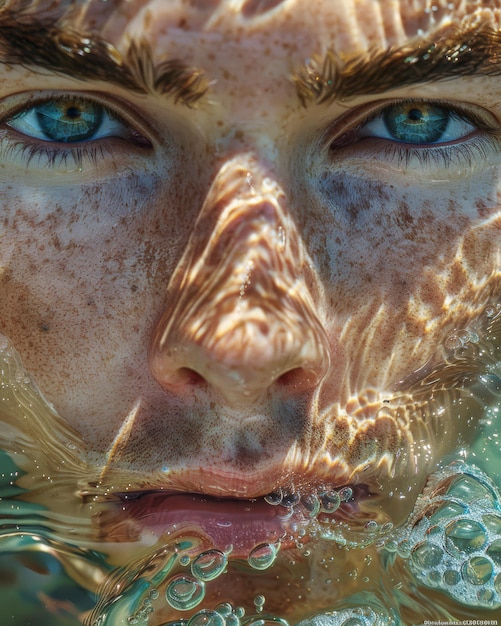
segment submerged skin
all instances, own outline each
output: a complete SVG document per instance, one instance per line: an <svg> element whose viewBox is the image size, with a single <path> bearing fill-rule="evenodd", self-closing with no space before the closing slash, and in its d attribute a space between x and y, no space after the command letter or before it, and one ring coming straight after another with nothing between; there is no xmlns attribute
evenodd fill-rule
<svg viewBox="0 0 501 626"><path fill-rule="evenodd" d="M384 411L385 403L406 392L443 358L445 341L468 325L499 298L500 212L499 186L501 109L497 77L471 76L334 99L318 104L300 92L291 75L308 61L331 50L340 66L359 56L431 36L439 27L477 19L497 29L500 11L491 2L437 2L433 11L426 2L350 0L304 1L226 3L147 0L140 2L79 2L61 13L61 24L101 36L125 56L132 39L148 41L154 61L175 58L201 70L208 84L205 95L189 106L157 93L140 94L100 80L83 80L18 65L4 66L0 86L2 217L0 332L10 338L45 396L82 440L88 483L109 492L161 489L254 499L279 489L304 491L364 483L384 495L399 490L407 499L396 507L394 523L401 523L436 464L468 435L468 419L458 410L422 420L410 393L401 411ZM33 154L22 146L44 144L39 138L26 138L12 117L36 98L48 99L69 91L107 105L145 140L105 137L75 147L60 143ZM398 100L447 102L470 115L467 129L440 147L418 147L366 135L360 130L379 107Z"/></svg>

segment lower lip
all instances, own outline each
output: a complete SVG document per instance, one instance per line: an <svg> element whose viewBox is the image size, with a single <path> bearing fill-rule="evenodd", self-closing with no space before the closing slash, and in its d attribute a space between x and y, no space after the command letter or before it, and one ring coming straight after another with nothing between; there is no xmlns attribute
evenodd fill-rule
<svg viewBox="0 0 501 626"><path fill-rule="evenodd" d="M122 500L120 517L124 516L133 520L140 525L142 532L148 532L159 538L164 534L185 530L201 532L213 547L225 552L230 552L233 558L246 558L258 544L274 544L279 541L286 543L291 541L291 527L293 523L296 531L299 526L307 523L307 519L296 514L292 515L290 510L282 506L271 506L261 499L253 501L222 499L193 495L164 495L157 492L143 495L137 498ZM283 549L288 547L282 543Z"/></svg>

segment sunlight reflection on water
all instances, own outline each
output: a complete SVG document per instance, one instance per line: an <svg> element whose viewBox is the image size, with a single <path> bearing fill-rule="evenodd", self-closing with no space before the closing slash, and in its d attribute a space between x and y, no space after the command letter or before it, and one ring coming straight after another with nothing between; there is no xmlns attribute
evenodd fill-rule
<svg viewBox="0 0 501 626"><path fill-rule="evenodd" d="M106 626L160 624L199 626L264 626L289 623L273 611L269 612L270 600L277 592L269 583L281 577L284 592L290 572L299 571L298 579L310 576L310 615L318 605L322 615L300 622L304 626L366 626L406 624L426 613L426 619L493 618L501 617L501 503L498 487L501 475L501 449L498 429L501 392L500 342L495 334L501 332L501 311L495 310L489 332L494 337L488 359L482 354L482 341L465 341L456 344L466 371L472 353L476 359L467 394L483 403L484 415L475 417L477 435L471 447L460 445L456 456L444 460L444 465L431 478L407 523L399 528L370 519L361 530L353 528L344 519L322 524L315 520L303 530L304 544L296 538L295 558L279 551L259 568L242 560L235 562L221 551L207 550L196 533L179 532L166 535L121 569L109 564L106 549L92 542L92 524L80 515L81 502L75 495L75 486L85 470L78 442L40 396L8 341L2 344L1 447L9 452L0 454L0 571L2 612L14 626L31 624ZM217 598L220 581L235 579L252 571L255 587L246 606L225 597ZM179 618L154 620L168 606L178 610ZM295 596L287 589L288 602ZM307 600L297 597L298 604Z"/></svg>

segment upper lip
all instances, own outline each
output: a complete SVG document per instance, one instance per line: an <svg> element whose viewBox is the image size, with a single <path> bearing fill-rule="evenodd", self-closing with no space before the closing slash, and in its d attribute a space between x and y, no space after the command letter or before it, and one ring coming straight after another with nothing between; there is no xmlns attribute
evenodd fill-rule
<svg viewBox="0 0 501 626"><path fill-rule="evenodd" d="M347 472L340 462L337 467L318 468L312 464L307 467L288 469L284 467L271 466L252 471L238 471L234 469L221 469L206 467L198 467L175 469L167 473L158 473L145 480L143 476L118 470L107 473L104 480L91 481L84 486L80 493L92 494L104 496L116 493L141 493L155 491L201 494L218 498L251 499L259 498L280 490L285 493L312 493L323 489L327 490L336 489L359 482L367 483L370 477L364 475L361 481Z"/></svg>

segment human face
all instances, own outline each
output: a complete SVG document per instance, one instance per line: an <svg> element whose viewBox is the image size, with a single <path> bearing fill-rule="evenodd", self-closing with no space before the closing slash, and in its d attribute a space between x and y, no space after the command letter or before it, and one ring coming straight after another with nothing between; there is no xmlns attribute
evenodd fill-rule
<svg viewBox="0 0 501 626"><path fill-rule="evenodd" d="M256 515L267 515L269 500L281 491L292 501L349 486L354 492L344 514L402 523L437 463L467 438L475 401L454 402L453 377L446 367L433 387L441 362L482 327L482 313L499 302L499 183L501 107L498 96L499 50L479 47L498 26L499 10L491 3L437 2L432 11L426 2L347 0L342 2L301 0L228 2L150 0L106 3L90 1L25 8L22 21L13 1L0 10L5 62L0 91L3 228L0 332L10 338L43 393L76 434L85 468L78 482L79 492L121 502L112 519L134 521L135 537L162 536L166 512L196 495L197 520L209 544L221 550L234 543L232 558L245 558L256 544L297 537L290 522L246 524L234 535L211 531L209 521L256 500ZM292 598L287 609L277 601L274 609L295 620L305 616ZM117 564L131 553L107 546ZM246 599L244 576L231 590ZM114 542L108 525L102 527L107 544Z"/></svg>

